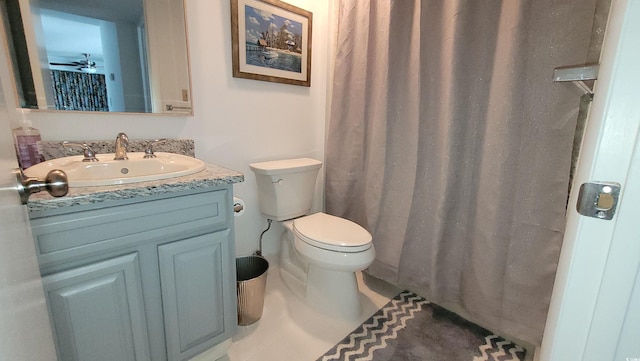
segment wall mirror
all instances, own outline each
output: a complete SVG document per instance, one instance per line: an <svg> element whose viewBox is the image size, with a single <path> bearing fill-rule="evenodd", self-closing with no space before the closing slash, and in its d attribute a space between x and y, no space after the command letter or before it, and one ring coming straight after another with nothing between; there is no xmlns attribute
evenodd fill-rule
<svg viewBox="0 0 640 361"><path fill-rule="evenodd" d="M50 111L87 111L192 115L190 77L184 0L5 0L3 12L3 21L17 86L20 107Z"/></svg>

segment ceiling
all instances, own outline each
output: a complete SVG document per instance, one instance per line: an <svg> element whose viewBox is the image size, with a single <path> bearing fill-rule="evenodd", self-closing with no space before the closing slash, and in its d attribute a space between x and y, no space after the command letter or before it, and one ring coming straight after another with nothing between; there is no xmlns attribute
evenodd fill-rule
<svg viewBox="0 0 640 361"><path fill-rule="evenodd" d="M98 24L84 21L78 21L80 17L71 18L63 16L65 14L54 12L44 12L40 15L45 36L45 46L50 62L57 62L76 61L82 59L84 53L90 54L93 61L102 61L103 54L100 27Z"/></svg>
<svg viewBox="0 0 640 361"><path fill-rule="evenodd" d="M39 0L38 4L40 8L54 10L70 14L78 15L96 19L116 22L121 21L133 23L139 22L144 14L142 0Z"/></svg>
<svg viewBox="0 0 640 361"><path fill-rule="evenodd" d="M84 60L84 54L90 54L91 60L100 65L103 60L103 52L100 29L100 22L105 21L120 23L131 23L138 24L143 22L144 16L142 0L40 0L38 3L41 8L41 18L49 62L68 62Z"/></svg>

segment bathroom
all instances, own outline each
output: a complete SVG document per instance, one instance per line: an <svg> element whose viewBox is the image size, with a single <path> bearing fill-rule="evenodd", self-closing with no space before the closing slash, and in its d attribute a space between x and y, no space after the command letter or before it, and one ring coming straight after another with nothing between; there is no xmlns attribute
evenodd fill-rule
<svg viewBox="0 0 640 361"><path fill-rule="evenodd" d="M332 53L323 49L332 49L335 41L332 32L333 2L296 0L288 2L313 12L313 63L311 75L312 83L310 88L233 78L231 74L231 36L230 5L228 1L196 1L186 0L192 87L194 110L194 117L167 116L103 115L33 113L31 117L35 127L41 131L45 140L77 140L110 139L120 131L126 132L130 138L186 138L195 140L196 156L207 162L218 164L245 173L245 181L234 185L234 194L244 200L247 206L245 213L236 219L236 254L241 255L251 254L258 246L258 237L267 225L256 205L258 198L255 181L248 165L253 162L291 157L324 158L326 126L329 110L329 94L331 90ZM277 252L280 229L274 229L265 234L265 254ZM319 187L317 199L322 199L322 191ZM631 354L626 357L640 357L640 354ZM316 204L315 208L320 209L322 204ZM282 112L286 106L286 117Z"/></svg>

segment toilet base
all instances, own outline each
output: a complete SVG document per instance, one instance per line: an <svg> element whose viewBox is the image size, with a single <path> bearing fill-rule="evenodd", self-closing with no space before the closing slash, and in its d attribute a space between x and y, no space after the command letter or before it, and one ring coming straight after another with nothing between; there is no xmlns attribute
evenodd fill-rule
<svg viewBox="0 0 640 361"><path fill-rule="evenodd" d="M361 316L361 301L355 271L336 271L310 264L300 259L292 244L292 236L290 232L284 231L281 237L280 274L284 284L297 296L301 298L311 308L328 316L348 320L355 320Z"/></svg>
<svg viewBox="0 0 640 361"><path fill-rule="evenodd" d="M308 305L322 313L345 320L354 320L359 318L362 310L360 296L355 273L330 270L310 265L306 285L305 300Z"/></svg>

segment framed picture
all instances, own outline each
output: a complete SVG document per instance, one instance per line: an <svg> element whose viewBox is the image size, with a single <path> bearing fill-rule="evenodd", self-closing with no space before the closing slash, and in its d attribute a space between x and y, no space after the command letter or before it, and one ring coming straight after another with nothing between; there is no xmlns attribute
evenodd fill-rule
<svg viewBox="0 0 640 361"><path fill-rule="evenodd" d="M312 13L278 0L231 0L232 51L233 63L233 77L290 84L310 87L311 61Z"/></svg>

